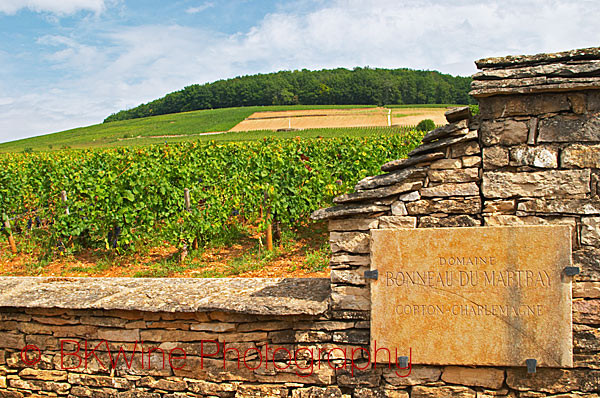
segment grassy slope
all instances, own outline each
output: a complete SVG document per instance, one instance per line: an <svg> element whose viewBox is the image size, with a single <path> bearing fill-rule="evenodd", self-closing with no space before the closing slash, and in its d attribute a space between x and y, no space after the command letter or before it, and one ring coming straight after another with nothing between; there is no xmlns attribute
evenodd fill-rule
<svg viewBox="0 0 600 398"><path fill-rule="evenodd" d="M174 142L196 140L208 140L229 141L258 139L269 136L288 137L300 136L305 137L352 135L361 136L382 133L391 133L399 131L388 128L315 129L298 132L283 132L261 131L200 136L199 134L209 132L227 131L253 113L261 111L351 108L370 107L374 105L297 105L295 106L263 106L219 109L195 111L93 125L36 137L0 144L0 152L19 152L29 148L35 151L61 150L67 147L76 149L119 146L143 145L166 142ZM402 107L443 107L447 105L406 105ZM182 137L152 137L181 135Z"/></svg>

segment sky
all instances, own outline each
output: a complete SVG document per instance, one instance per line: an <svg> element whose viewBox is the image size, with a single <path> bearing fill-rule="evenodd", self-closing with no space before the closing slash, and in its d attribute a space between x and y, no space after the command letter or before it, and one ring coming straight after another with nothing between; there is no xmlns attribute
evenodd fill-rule
<svg viewBox="0 0 600 398"><path fill-rule="evenodd" d="M592 0L309 0L0 0L0 142L8 141L98 123L112 113L150 101L189 85L244 75L286 70L366 66L372 67L425 69L466 76L477 72L473 61L484 57L552 52L600 45L600 1Z"/></svg>

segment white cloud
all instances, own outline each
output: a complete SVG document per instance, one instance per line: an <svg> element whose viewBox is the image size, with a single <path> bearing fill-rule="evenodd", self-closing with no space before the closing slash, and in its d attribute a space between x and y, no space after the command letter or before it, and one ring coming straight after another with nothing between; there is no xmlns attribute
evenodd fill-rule
<svg viewBox="0 0 600 398"><path fill-rule="evenodd" d="M188 7L190 8L186 9L186 13L190 14L194 14L199 13L207 9L214 7L216 5L212 2L208 2L196 7Z"/></svg>
<svg viewBox="0 0 600 398"><path fill-rule="evenodd" d="M101 13L105 8L105 0L2 0L0 3L0 12L7 14L12 15L22 9L28 9L35 12L48 12L61 15L72 14L78 11L91 11L95 13Z"/></svg>
<svg viewBox="0 0 600 398"><path fill-rule="evenodd" d="M458 0L451 2L382 0L378 1L338 0L311 11L295 12L292 6L268 15L248 31L230 35L175 24L97 29L92 46L76 33L44 36L38 41L52 51L43 59L64 72L65 78L38 88L30 95L0 90L0 141L101 122L110 113L146 102L187 85L242 75L286 69L312 69L363 66L398 68L435 69L447 73L469 75L476 71L473 61L483 57L556 51L593 46L600 42L600 32L597 28L596 16L600 14L600 3L595 1L501 0L492 1Z"/></svg>

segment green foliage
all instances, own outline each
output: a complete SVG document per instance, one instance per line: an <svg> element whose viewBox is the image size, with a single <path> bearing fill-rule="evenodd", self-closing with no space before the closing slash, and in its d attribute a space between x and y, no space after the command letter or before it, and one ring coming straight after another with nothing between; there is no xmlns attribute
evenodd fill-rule
<svg viewBox="0 0 600 398"><path fill-rule="evenodd" d="M325 245L317 250L307 251L305 261L302 267L303 268L311 272L322 271L328 268L329 264L329 260L331 256L331 251L329 245Z"/></svg>
<svg viewBox="0 0 600 398"><path fill-rule="evenodd" d="M479 109L479 105L475 104L471 104L473 105L469 105L471 113L474 116L478 115L480 110Z"/></svg>
<svg viewBox="0 0 600 398"><path fill-rule="evenodd" d="M253 141L224 143L212 142L154 146L150 147L23 154L0 154L0 212L17 219L12 224L22 231L30 223L41 224L46 230L47 246L60 253L83 247L110 249L118 253L134 249L148 239L163 239L178 247L197 238L203 245L239 233L240 220L257 221L265 190L270 198L267 204L282 223L292 225L308 216L312 211L330 204L332 197L350 191L359 179L379 172L379 166L387 161L403 157L421 141L422 133L412 132L400 135L383 135L363 138L299 139L284 140L271 138ZM183 196L184 188L190 188L192 203L191 211L184 210ZM67 191L70 214L66 214L60 195L61 190Z"/></svg>
<svg viewBox="0 0 600 398"><path fill-rule="evenodd" d="M416 129L416 130L426 132L428 132L435 129L436 127L434 121L430 119L425 119L423 120L417 124Z"/></svg>
<svg viewBox="0 0 600 398"><path fill-rule="evenodd" d="M195 84L178 91L168 94L164 97L128 110L123 110L107 117L104 122L109 122L204 109L265 105L281 105L302 104L306 105L329 104L375 104L379 105L445 103L467 104L475 102L468 94L471 81L470 77L453 76L433 71L424 71L405 69L373 69L363 68L310 71L305 69L239 77L201 85Z"/></svg>

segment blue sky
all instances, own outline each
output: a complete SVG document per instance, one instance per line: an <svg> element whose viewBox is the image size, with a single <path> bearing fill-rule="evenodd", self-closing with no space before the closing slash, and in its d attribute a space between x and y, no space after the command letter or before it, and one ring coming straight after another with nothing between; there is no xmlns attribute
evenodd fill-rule
<svg viewBox="0 0 600 398"><path fill-rule="evenodd" d="M433 69L452 74L469 75L476 71L473 61L483 57L556 51L600 45L600 29L596 20L600 12L600 2L593 0L455 0L451 1L431 0L307 0L287 1L265 0L135 0L0 0L0 142L98 123L111 113L149 101L188 85L243 75L283 70L367 66L375 67Z"/></svg>

